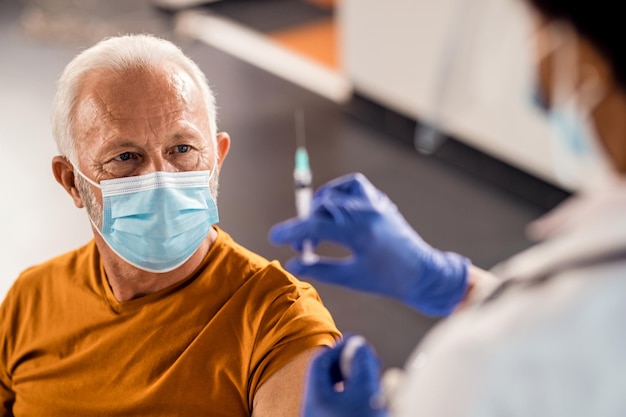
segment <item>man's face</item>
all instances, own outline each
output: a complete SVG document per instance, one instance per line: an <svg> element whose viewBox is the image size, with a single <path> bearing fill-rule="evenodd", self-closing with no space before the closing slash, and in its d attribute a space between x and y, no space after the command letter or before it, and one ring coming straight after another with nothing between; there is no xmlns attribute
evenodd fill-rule
<svg viewBox="0 0 626 417"><path fill-rule="evenodd" d="M74 135L76 139L80 168L83 173L95 182L103 180L146 174L158 171L176 172L214 169L217 149L211 137L209 120L203 97L200 90L186 73L177 67L172 66L157 70L135 69L119 74L108 72L96 72L86 77L75 112ZM100 192L90 196L85 194L89 188L86 182L78 180L78 185L92 219L98 226L102 202ZM92 207L97 202L98 207Z"/></svg>

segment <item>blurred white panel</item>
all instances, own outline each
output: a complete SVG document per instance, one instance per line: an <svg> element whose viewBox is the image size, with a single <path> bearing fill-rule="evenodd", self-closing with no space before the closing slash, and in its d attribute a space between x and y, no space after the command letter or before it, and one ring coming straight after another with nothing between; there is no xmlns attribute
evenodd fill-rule
<svg viewBox="0 0 626 417"><path fill-rule="evenodd" d="M435 75L438 69L435 63L442 60L442 42L449 31L449 23L452 19L456 0L385 0L341 0L339 4L337 16L339 21L340 37L340 55L343 67L356 88L360 91L374 98L379 98L392 109L411 115L429 116L431 98L433 94Z"/></svg>
<svg viewBox="0 0 626 417"><path fill-rule="evenodd" d="M28 267L34 265L86 243L91 238L91 231L85 212L74 207L70 198L54 179L51 169L51 159L57 152L51 133L49 113L57 76L72 56L41 45L35 45L15 34L5 26L0 31L0 135L0 275L0 298L2 298L19 273Z"/></svg>
<svg viewBox="0 0 626 417"><path fill-rule="evenodd" d="M421 120L445 122L445 130L474 147L539 177L559 185L552 169L551 148L548 139L548 129L543 119L530 105L529 77L531 68L528 32L528 11L520 0L342 0L339 11L340 31L343 65L356 90L396 111Z"/></svg>

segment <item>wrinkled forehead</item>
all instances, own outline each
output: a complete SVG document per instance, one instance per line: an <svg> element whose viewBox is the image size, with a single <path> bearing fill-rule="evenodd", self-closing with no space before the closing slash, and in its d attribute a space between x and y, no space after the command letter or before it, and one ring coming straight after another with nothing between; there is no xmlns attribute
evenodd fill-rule
<svg viewBox="0 0 626 417"><path fill-rule="evenodd" d="M159 116L157 108L167 109L168 105L175 105L178 110L186 107L190 112L199 109L205 110L201 91L188 73L174 65L166 65L161 67L135 66L121 70L96 70L86 75L82 83L78 97L76 111L87 102L91 101L90 105L103 106L107 113L125 113L132 112L138 115L153 116Z"/></svg>

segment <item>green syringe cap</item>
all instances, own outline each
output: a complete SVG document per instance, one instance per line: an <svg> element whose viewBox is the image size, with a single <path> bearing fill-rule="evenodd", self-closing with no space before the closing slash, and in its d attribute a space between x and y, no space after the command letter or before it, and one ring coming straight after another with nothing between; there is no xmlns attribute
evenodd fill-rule
<svg viewBox="0 0 626 417"><path fill-rule="evenodd" d="M295 170L309 170L309 161L308 154L305 148L304 147L300 147L296 149L295 162Z"/></svg>

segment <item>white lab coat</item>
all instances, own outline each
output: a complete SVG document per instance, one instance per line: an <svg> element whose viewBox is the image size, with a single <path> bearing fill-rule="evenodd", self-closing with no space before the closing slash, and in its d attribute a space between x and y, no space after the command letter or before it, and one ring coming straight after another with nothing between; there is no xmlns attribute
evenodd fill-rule
<svg viewBox="0 0 626 417"><path fill-rule="evenodd" d="M514 278L520 282L510 286L498 297L486 303L480 301L439 324L417 349L407 365L405 379L396 393L392 407L394 417L591 417L626 416L626 182L616 182L603 190L573 198L555 211L534 224L531 229L543 242L499 265L492 272L504 279ZM546 273L550 279L527 286Z"/></svg>

